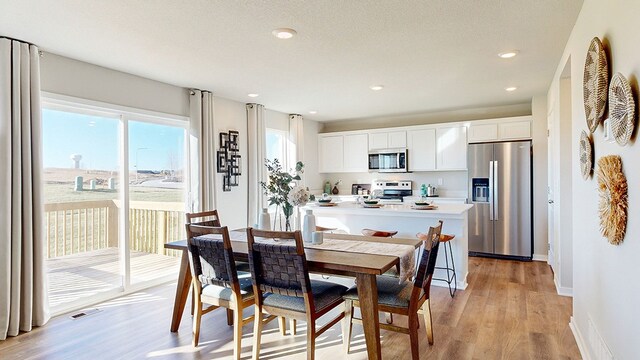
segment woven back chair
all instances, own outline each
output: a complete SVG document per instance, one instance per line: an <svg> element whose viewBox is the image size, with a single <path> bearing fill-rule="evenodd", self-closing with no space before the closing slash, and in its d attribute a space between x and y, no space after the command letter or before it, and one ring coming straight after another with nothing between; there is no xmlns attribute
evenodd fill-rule
<svg viewBox="0 0 640 360"><path fill-rule="evenodd" d="M398 278L391 276L377 276L377 282L379 310L387 313L408 316L408 328L402 327L389 323L381 323L380 328L410 335L412 360L419 360L418 316L419 312L423 313L426 331L429 344L433 344L432 320L430 306L430 286L434 270L439 247L440 236L442 227L442 220L436 227L430 227L422 254L420 258L414 281L400 284ZM343 326L346 342L345 351L349 352L350 338L353 322L361 323L361 319L353 318L353 306L359 306L358 296L356 288L352 288L345 294L346 306L345 322Z"/></svg>
<svg viewBox="0 0 640 360"><path fill-rule="evenodd" d="M220 227L221 225L220 219L217 210L210 210L212 211L207 211L195 213L186 213L186 224L193 224L207 226L216 227ZM192 221L195 219L202 219L199 221Z"/></svg>
<svg viewBox="0 0 640 360"><path fill-rule="evenodd" d="M342 295L347 289L340 285L317 280L311 281L309 276L306 258L300 231L289 232L264 231L248 228L247 233L249 262L252 275L255 297L255 307L253 359L259 359L262 324L258 315L264 313L289 318L293 320L307 320L307 359L313 359L315 355L315 339L344 317L344 312L319 329L316 329L316 320L343 302ZM295 324L292 320L292 333L295 333Z"/></svg>
<svg viewBox="0 0 640 360"><path fill-rule="evenodd" d="M244 276L240 276L236 269L228 228L189 224L185 224L188 237L188 247L190 264L192 276L194 307L193 320L193 345L198 346L201 319L202 315L219 308L226 308L228 317L231 316L231 323L234 327L234 359L240 359L241 354L242 326L253 321L253 316L243 319L243 309L252 305L254 301L252 283L248 273L244 273ZM210 304L204 309L203 304Z"/></svg>

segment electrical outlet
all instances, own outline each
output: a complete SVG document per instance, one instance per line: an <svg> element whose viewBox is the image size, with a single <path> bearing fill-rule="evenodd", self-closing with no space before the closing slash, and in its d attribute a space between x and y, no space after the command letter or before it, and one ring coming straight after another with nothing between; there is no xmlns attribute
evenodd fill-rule
<svg viewBox="0 0 640 360"><path fill-rule="evenodd" d="M444 182L443 183L443 178L438 178L437 182L438 186L442 186Z"/></svg>

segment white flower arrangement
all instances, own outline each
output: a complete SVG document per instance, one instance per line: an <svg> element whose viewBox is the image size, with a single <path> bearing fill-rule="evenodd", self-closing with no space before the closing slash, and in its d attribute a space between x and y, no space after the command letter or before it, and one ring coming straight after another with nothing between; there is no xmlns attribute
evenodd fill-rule
<svg viewBox="0 0 640 360"><path fill-rule="evenodd" d="M306 205L309 200L310 196L309 192L304 186L298 185L291 189L287 197L288 201L295 206L302 206Z"/></svg>

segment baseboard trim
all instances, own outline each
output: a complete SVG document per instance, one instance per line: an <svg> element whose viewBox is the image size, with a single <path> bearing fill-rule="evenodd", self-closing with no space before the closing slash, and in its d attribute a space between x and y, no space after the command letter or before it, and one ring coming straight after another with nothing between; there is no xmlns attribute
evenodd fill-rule
<svg viewBox="0 0 640 360"><path fill-rule="evenodd" d="M575 339L582 358L585 360L591 360L591 356L587 349L588 349L587 345L577 325L576 324L573 316L571 316L569 326Z"/></svg>
<svg viewBox="0 0 640 360"><path fill-rule="evenodd" d="M546 255L537 254L533 254L532 261L535 261L548 262L548 256Z"/></svg>
<svg viewBox="0 0 640 360"><path fill-rule="evenodd" d="M572 288L567 287L563 287L559 286L558 281L557 283L557 279L554 275L554 284L556 288L557 294L563 296L569 297L573 297L572 290Z"/></svg>
<svg viewBox="0 0 640 360"><path fill-rule="evenodd" d="M457 290L465 290L468 286L467 280L468 272L465 275L463 280L459 281L457 281L455 285ZM443 281L432 281L431 284L432 286L443 287L447 287L449 286L447 282Z"/></svg>

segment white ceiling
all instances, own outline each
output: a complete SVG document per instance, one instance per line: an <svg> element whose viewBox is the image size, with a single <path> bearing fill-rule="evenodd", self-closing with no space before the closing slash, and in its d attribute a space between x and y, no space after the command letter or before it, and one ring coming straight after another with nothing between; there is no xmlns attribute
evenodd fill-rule
<svg viewBox="0 0 640 360"><path fill-rule="evenodd" d="M176 85L212 90L216 95L244 102L258 102L273 110L300 114L319 121L427 112L528 102L532 96L546 92L566 42L582 4L582 0L478 0L470 1L432 0L428 1L374 0L349 1L339 0L296 1L278 0L261 1L169 0L140 1L122 0L85 1L77 0L0 0L0 34L29 41L50 52ZM270 32L279 27L293 27L299 34L291 40L277 40ZM510 60L500 59L497 54L511 49L520 49L520 55ZM368 88L374 84L383 84L385 89L376 93ZM508 93L503 89L508 86L518 86L518 91ZM247 93L260 93L257 99L248 98ZM308 110L318 110L318 115L310 115Z"/></svg>

